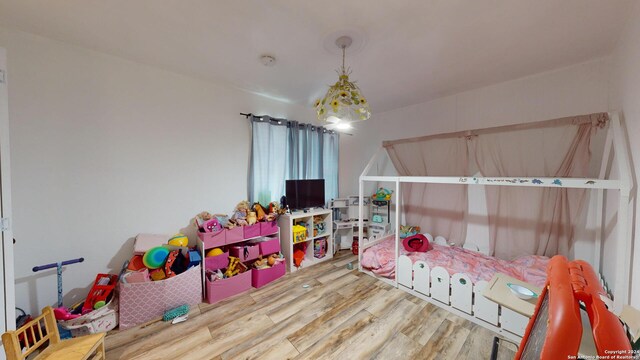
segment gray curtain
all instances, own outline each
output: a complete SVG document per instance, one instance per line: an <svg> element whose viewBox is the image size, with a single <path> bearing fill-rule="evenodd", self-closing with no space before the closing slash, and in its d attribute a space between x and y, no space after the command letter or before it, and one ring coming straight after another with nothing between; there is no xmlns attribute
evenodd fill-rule
<svg viewBox="0 0 640 360"><path fill-rule="evenodd" d="M248 189L248 197L251 202L257 201L263 204L278 200L285 192L285 180L292 179L325 179L325 201L338 197L339 135L322 127L281 119L276 119L266 116L250 116L252 135L250 158Z"/></svg>

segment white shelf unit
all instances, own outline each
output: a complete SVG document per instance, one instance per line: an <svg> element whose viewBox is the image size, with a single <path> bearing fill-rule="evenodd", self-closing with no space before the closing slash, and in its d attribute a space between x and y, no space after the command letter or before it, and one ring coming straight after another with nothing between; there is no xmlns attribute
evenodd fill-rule
<svg viewBox="0 0 640 360"><path fill-rule="evenodd" d="M313 209L306 212L297 212L290 214L285 214L279 217L278 222L280 229L282 252L286 260L288 270L292 272L332 259L334 251L333 250L332 209ZM293 225L304 223L307 229L307 237L305 241L293 244ZM294 246L300 243L307 243L304 259L301 263L299 268L294 265ZM314 255L314 244L315 240L325 238L327 248L324 257L318 259ZM314 235L314 217L320 217L324 225L324 233L319 233Z"/></svg>
<svg viewBox="0 0 640 360"><path fill-rule="evenodd" d="M359 207L358 206L358 196L349 196L346 198L339 198L331 201L331 207L333 211L333 229L334 253L338 250L348 249L352 248L353 239L358 230ZM366 234L370 217L369 210L370 206L370 198L364 198L364 230Z"/></svg>

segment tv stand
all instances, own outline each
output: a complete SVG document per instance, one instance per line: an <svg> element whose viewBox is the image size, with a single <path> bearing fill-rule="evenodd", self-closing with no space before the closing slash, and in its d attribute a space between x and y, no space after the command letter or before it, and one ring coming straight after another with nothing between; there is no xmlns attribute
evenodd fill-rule
<svg viewBox="0 0 640 360"><path fill-rule="evenodd" d="M281 231L280 233L282 250L289 271L292 272L329 260L333 257L333 246L332 213L331 209L316 208L312 209L307 209L306 212L296 212L289 214L284 214L279 217L278 221ZM305 236L304 240L294 238L294 225L298 224L305 227ZM302 250L305 247L303 257L299 267L295 266L294 255L296 249ZM317 251L317 248L324 243L325 249L324 253ZM316 222L319 226L314 226L314 218ZM318 228L323 228L323 231L318 231Z"/></svg>

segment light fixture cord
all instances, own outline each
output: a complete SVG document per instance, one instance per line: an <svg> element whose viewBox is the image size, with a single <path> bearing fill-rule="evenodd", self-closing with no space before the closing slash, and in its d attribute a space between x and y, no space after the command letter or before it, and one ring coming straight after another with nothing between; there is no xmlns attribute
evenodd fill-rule
<svg viewBox="0 0 640 360"><path fill-rule="evenodd" d="M342 73L344 74L346 73L345 68L345 52L346 46L343 45L342 48Z"/></svg>

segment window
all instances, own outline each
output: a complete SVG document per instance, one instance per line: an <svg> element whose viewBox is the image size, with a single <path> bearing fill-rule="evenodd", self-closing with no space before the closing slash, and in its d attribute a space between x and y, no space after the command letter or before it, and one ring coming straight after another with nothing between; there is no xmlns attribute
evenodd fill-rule
<svg viewBox="0 0 640 360"><path fill-rule="evenodd" d="M276 119L266 116L249 116L252 134L248 188L249 202L258 202L265 205L272 201L278 201L285 192L285 180L292 179L325 179L325 201L327 202L338 195L338 178L339 136L336 132L312 125L299 123L295 121Z"/></svg>

